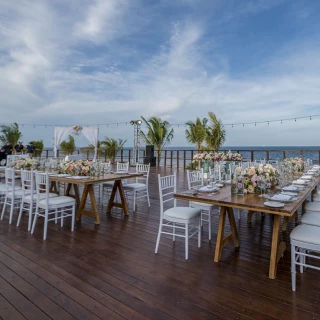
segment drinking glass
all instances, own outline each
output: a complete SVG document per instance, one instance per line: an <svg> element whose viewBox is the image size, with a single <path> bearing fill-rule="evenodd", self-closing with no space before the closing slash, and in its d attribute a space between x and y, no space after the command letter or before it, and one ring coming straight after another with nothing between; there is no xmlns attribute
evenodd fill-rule
<svg viewBox="0 0 320 320"><path fill-rule="evenodd" d="M266 186L266 182L264 177L259 177L258 184L261 193L260 193L259 197L263 197L264 195L263 191L265 191Z"/></svg>

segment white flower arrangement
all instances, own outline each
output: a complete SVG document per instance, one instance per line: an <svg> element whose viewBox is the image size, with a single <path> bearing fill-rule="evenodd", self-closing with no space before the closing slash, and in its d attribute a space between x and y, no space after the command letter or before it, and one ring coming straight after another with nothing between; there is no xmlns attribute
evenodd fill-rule
<svg viewBox="0 0 320 320"><path fill-rule="evenodd" d="M196 154L193 158L193 162L201 160L218 161L242 161L243 159L242 155L238 153L232 153L230 150L228 153L218 152L213 152L207 153L207 152Z"/></svg>
<svg viewBox="0 0 320 320"><path fill-rule="evenodd" d="M72 128L75 135L79 135L81 132L83 128L81 127L83 126L78 125L74 125Z"/></svg>

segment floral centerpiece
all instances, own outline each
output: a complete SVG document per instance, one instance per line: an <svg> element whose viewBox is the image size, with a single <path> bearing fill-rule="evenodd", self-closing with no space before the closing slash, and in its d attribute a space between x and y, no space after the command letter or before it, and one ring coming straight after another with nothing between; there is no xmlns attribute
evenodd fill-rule
<svg viewBox="0 0 320 320"><path fill-rule="evenodd" d="M79 125L75 125L72 127L74 134L79 135L81 133L82 129L83 128Z"/></svg>
<svg viewBox="0 0 320 320"><path fill-rule="evenodd" d="M71 160L69 161L65 161L58 164L58 173L61 174L69 174L73 176L89 176L92 172L94 167L92 162L87 160L79 160L75 161Z"/></svg>
<svg viewBox="0 0 320 320"><path fill-rule="evenodd" d="M35 170L39 169L40 165L40 163L39 161L35 159L25 158L16 158L9 166L17 170L22 170L20 169L27 170L31 170L31 169Z"/></svg>
<svg viewBox="0 0 320 320"><path fill-rule="evenodd" d="M232 153L230 150L228 153L218 152L208 152L200 153L196 154L193 158L193 162L204 160L215 161L242 161L243 159L242 155L238 153Z"/></svg>
<svg viewBox="0 0 320 320"><path fill-rule="evenodd" d="M298 171L299 172L304 171L304 163L303 159L297 157L295 158L288 158L284 159L284 164L287 165L291 165L294 171Z"/></svg>
<svg viewBox="0 0 320 320"><path fill-rule="evenodd" d="M245 189L244 192L247 193L253 193L258 192L261 190L258 186L258 182L262 177L266 180L267 186L265 187L270 188L271 188L275 187L278 183L278 179L279 173L275 167L274 167L270 164L261 164L258 166L254 166L247 168L244 172L243 170L242 174L244 177L244 185Z"/></svg>

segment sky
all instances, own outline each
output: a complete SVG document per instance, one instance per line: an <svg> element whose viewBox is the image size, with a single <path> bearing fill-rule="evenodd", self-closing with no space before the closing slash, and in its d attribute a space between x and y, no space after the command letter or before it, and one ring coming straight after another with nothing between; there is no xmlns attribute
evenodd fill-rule
<svg viewBox="0 0 320 320"><path fill-rule="evenodd" d="M320 114L320 1L302 0L92 0L0 0L0 102L1 110L0 123L32 124L20 126L24 141L43 139L46 147L52 147L54 125L99 125L100 137L125 138L129 147L133 142L133 127L128 124L103 126L102 124L127 122L145 117L157 116L179 126L174 126L174 138L170 146L186 146L184 122L206 117L210 110L226 124L294 118ZM309 119L293 120L267 124L226 126L227 136L225 146L319 146L320 117ZM77 138L76 143L80 146L86 145L84 138Z"/></svg>

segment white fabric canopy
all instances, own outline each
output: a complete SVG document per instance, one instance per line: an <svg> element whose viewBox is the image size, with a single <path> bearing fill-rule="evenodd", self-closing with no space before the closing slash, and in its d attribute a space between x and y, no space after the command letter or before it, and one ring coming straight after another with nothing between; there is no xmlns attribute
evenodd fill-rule
<svg viewBox="0 0 320 320"><path fill-rule="evenodd" d="M95 146L95 149L93 161L95 161L97 157L98 141L99 128L97 127L83 127L82 129L82 133L93 146Z"/></svg>
<svg viewBox="0 0 320 320"><path fill-rule="evenodd" d="M54 136L54 154L56 158L57 156L57 146L59 146L68 136L72 134L73 130L73 127L55 127ZM93 161L95 161L97 157L98 141L99 128L97 127L83 127L81 132L95 148L94 157Z"/></svg>

